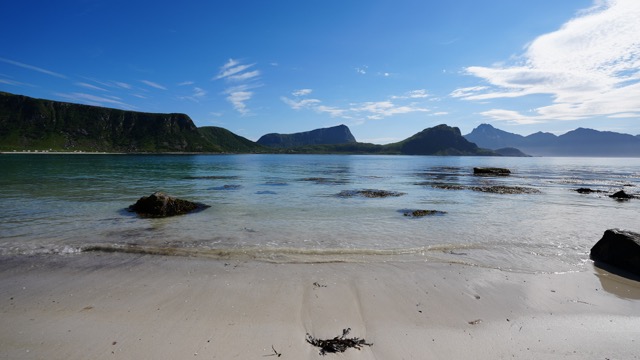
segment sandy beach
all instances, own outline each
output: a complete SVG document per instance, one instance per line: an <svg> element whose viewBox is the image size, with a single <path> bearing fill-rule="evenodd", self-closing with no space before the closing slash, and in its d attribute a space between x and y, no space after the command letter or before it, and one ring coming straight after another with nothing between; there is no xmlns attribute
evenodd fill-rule
<svg viewBox="0 0 640 360"><path fill-rule="evenodd" d="M335 354L327 354L325 358L358 359L555 359L636 359L640 345L640 284L595 268L583 272L560 274L526 274L443 263L409 262L298 264L279 264L126 254L86 253L68 256L3 259L0 269L0 307L2 323L0 330L0 359L257 359L261 358L320 359L319 349L305 342L306 333L321 339L337 337L346 328L352 328L349 336L361 338L374 345Z"/></svg>

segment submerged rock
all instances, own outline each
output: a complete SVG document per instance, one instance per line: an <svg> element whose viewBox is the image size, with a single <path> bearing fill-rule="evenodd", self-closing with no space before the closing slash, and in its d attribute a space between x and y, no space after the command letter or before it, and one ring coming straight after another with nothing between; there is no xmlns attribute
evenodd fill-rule
<svg viewBox="0 0 640 360"><path fill-rule="evenodd" d="M599 193L602 193L606 191L601 190L595 190L588 188L577 188L579 189L575 189L575 191L581 194Z"/></svg>
<svg viewBox="0 0 640 360"><path fill-rule="evenodd" d="M617 200L628 200L634 198L636 198L632 195L628 194L623 191L625 190L621 190L617 192L609 196L609 197L613 198Z"/></svg>
<svg viewBox="0 0 640 360"><path fill-rule="evenodd" d="M364 190L344 190L337 194L337 196L342 197L349 197L360 196L370 198L398 197L406 194L405 193L392 191L382 190L366 189Z"/></svg>
<svg viewBox="0 0 640 360"><path fill-rule="evenodd" d="M502 176L506 176L510 175L511 171L510 170L505 168L485 167L473 167L474 175L481 175Z"/></svg>
<svg viewBox="0 0 640 360"><path fill-rule="evenodd" d="M610 229L605 231L603 236L591 249L589 257L597 263L599 262L616 267L636 275L640 276L640 234L628 231L617 229Z"/></svg>
<svg viewBox="0 0 640 360"><path fill-rule="evenodd" d="M445 211L431 210L400 210L400 211L404 216L409 217L421 217L433 215L442 215L447 213Z"/></svg>
<svg viewBox="0 0 640 360"><path fill-rule="evenodd" d="M541 192L538 189L525 187L513 186L504 186L498 185L496 186L478 186L470 187L468 188L474 191L501 194L536 194Z"/></svg>
<svg viewBox="0 0 640 360"><path fill-rule="evenodd" d="M128 210L144 217L166 217L184 214L205 209L211 206L200 203L191 202L173 197L161 192L156 192L148 196L141 197L135 204L129 206Z"/></svg>

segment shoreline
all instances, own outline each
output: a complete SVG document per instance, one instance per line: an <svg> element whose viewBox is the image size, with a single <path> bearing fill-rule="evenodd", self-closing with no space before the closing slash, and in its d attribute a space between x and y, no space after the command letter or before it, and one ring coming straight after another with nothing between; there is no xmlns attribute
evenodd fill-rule
<svg viewBox="0 0 640 360"><path fill-rule="evenodd" d="M112 253L82 253L77 255L5 258L0 265L0 308L3 325L0 331L0 358L22 359L39 358L173 358L202 357L219 359L277 357L293 359L320 359L319 350L305 341L306 334L323 339L340 335L343 329L352 328L350 335L374 344L360 350L350 349L338 356L347 359L421 359L572 358L576 359L635 358L640 339L640 283L624 279L595 267L587 271L561 274L526 274L447 263L414 262L277 264L252 261L207 259Z"/></svg>

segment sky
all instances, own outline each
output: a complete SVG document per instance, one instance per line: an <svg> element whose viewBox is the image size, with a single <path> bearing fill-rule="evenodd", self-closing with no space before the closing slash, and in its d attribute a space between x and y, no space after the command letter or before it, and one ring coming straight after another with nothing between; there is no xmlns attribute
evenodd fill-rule
<svg viewBox="0 0 640 360"><path fill-rule="evenodd" d="M46 99L154 113L186 113L199 126L219 126L255 141L266 133L292 133L345 124L358 141L382 144L400 141L428 127L443 124L458 127L464 135L484 122L506 131L526 135L540 131L561 134L579 127L640 135L640 1L636 0L384 0L260 0L206 1L70 0L48 1L22 0L3 3L0 20L0 91Z"/></svg>

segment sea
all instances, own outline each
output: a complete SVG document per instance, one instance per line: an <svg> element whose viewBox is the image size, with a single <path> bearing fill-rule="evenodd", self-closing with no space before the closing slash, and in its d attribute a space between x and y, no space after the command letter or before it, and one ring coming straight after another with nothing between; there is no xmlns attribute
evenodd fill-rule
<svg viewBox="0 0 640 360"><path fill-rule="evenodd" d="M640 198L621 201L608 197L617 190L640 196L640 158L474 157L262 154L226 155L34 154L1 154L0 159L0 256L29 258L79 256L89 252L147 254L151 256L181 256L208 259L289 263L415 261L453 263L525 273L560 273L582 271L591 266L589 251L607 229L618 228L640 232ZM211 206L203 211L167 218L144 218L127 210L130 204L157 191ZM497 167L510 169L510 176L476 176L473 167ZM378 197L363 196L362 190L384 190L394 196ZM436 210L425 217L406 216L415 210ZM574 191L581 187L598 191L584 195Z"/></svg>

